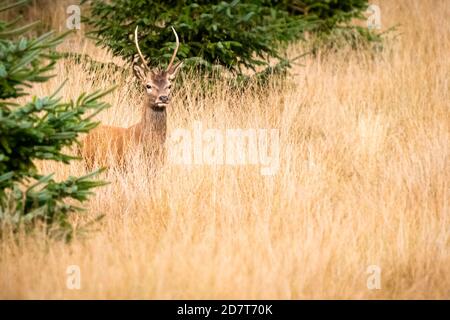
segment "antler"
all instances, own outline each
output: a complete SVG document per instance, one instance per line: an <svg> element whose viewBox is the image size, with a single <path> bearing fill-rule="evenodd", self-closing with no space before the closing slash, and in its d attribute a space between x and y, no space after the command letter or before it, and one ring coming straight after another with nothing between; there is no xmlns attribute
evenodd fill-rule
<svg viewBox="0 0 450 320"><path fill-rule="evenodd" d="M169 63L167 67L167 71L169 71L171 68L175 58L178 50L179 48L179 39L177 34L174 28L172 27L171 27L176 39L176 47Z"/></svg>
<svg viewBox="0 0 450 320"><path fill-rule="evenodd" d="M136 47L139 55L143 63L145 68L148 70L150 70L150 69L139 47L138 40L138 26L136 26L134 37Z"/></svg>

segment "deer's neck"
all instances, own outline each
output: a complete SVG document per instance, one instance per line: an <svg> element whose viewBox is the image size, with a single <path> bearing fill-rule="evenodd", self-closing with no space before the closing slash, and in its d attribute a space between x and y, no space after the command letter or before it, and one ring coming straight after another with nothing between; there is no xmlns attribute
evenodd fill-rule
<svg viewBox="0 0 450 320"><path fill-rule="evenodd" d="M167 120L167 113L165 109L161 110L157 110L148 100L144 104L144 109L142 113L142 117L140 122L136 126L137 131L134 132L139 136L137 138L142 141L144 145L150 144L153 148L156 146L162 146L166 140Z"/></svg>
<svg viewBox="0 0 450 320"><path fill-rule="evenodd" d="M140 123L138 124L141 137L147 141L152 140L152 143L157 143L161 145L165 142L166 138L167 122L167 116L166 109L161 110L157 110L153 108L154 106L147 101L144 105L144 109Z"/></svg>

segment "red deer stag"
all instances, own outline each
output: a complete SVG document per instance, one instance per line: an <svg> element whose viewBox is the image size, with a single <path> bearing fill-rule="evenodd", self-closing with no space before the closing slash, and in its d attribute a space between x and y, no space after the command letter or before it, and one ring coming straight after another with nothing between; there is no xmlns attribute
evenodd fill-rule
<svg viewBox="0 0 450 320"><path fill-rule="evenodd" d="M130 151L134 150L139 146L143 146L145 154L151 154L153 159L157 161L163 161L164 157L164 146L166 138L167 114L167 108L170 102L172 83L182 65L182 61L173 65L179 46L179 41L178 36L174 28L172 28L176 41L176 47L171 58L166 70L150 69L140 49L138 42L138 27L135 28L134 39L138 54L144 67L142 67L137 64L133 64L133 70L135 75L142 84L146 94L143 104L143 110L141 120L134 125L128 128L124 128L104 125L93 130L85 139L82 144L81 153L88 166L91 167L95 164L103 166L106 165L124 165L125 157Z"/></svg>

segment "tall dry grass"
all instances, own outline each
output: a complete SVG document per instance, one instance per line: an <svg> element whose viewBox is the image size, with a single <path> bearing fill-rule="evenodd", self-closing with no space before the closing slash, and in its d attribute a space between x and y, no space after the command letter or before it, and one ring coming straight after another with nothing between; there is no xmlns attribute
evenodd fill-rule
<svg viewBox="0 0 450 320"><path fill-rule="evenodd" d="M264 90L249 90L242 94L234 93L225 83L219 83L212 93L205 96L191 78L187 77L175 96L169 112L169 132L175 128L190 128L194 121L201 121L206 128L279 128L281 137L280 168L275 176L263 177L255 167L205 166L184 167L167 165L155 177L148 174L149 164L137 156L126 173L111 170L102 176L112 184L99 190L89 203L86 217L74 217L75 224L100 213L107 214L97 231L68 245L37 235L16 240L5 238L0 244L0 298L272 298L276 299L321 298L450 298L449 155L450 2L446 0L380 1L383 26L399 25L400 37L387 43L386 51L373 60L364 52L342 51L306 59L304 67L296 67L289 78ZM141 94L132 84L132 79L116 74L99 74L94 80L82 67L64 60L57 67L58 76L44 85L33 88L36 95L50 94L65 77L68 81L61 95L74 98L81 92L116 84L120 87L107 98L114 106L99 117L104 123L127 127L139 119ZM78 35L64 48L84 52L104 61L111 57ZM86 173L82 165L61 166L42 162L42 170L63 176ZM81 290L69 290L66 285L68 265L79 265L81 272ZM381 267L381 290L369 290L366 284L370 264ZM300 46L290 48L293 55L301 51Z"/></svg>

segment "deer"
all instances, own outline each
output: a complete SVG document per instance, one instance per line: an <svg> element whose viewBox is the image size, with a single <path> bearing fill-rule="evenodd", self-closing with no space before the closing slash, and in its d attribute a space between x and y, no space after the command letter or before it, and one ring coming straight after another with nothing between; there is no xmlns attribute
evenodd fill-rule
<svg viewBox="0 0 450 320"><path fill-rule="evenodd" d="M179 39L175 29L171 27L175 36L176 44L173 54L166 69L151 69L147 63L139 47L138 32L137 26L134 33L134 40L138 55L142 63L142 68L138 62L134 62L132 68L135 76L143 87L145 94L145 98L143 104L142 116L139 122L127 128L104 125L97 127L88 134L81 145L81 155L85 160L88 167L92 167L95 163L102 166L114 165L125 166L126 156L130 151L134 151L137 147L142 146L145 154L150 155L152 160L159 163L164 163L165 153L165 146L167 126L167 109L169 106L171 97L172 85L184 61L174 63L179 47Z"/></svg>

